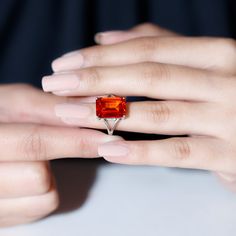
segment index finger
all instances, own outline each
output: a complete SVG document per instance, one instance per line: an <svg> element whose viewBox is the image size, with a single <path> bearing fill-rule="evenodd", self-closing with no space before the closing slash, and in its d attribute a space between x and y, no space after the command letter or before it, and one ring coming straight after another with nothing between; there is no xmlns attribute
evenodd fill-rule
<svg viewBox="0 0 236 236"><path fill-rule="evenodd" d="M98 157L97 149L99 144L109 141L120 139L119 137L107 135L101 132L94 130L82 129L66 127L54 127L37 125L21 124L5 124L0 126L0 136L1 152L0 161L38 161L47 160L70 157Z"/></svg>

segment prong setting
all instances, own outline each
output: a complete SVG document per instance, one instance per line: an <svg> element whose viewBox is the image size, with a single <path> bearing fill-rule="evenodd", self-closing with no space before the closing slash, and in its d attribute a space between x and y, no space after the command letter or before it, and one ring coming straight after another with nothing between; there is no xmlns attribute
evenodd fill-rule
<svg viewBox="0 0 236 236"><path fill-rule="evenodd" d="M96 100L96 115L98 120L103 120L107 129L109 135L112 135L119 121L125 119L126 117L126 101L125 97L121 97L114 95L111 94L103 97L97 97Z"/></svg>

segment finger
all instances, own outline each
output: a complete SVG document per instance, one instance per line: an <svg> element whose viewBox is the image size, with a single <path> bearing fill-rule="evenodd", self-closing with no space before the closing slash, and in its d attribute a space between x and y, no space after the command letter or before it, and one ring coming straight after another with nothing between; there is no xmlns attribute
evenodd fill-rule
<svg viewBox="0 0 236 236"><path fill-rule="evenodd" d="M62 96L88 96L108 94L113 94L125 96L143 96L161 99L179 99L201 101L215 100L219 98L225 89L232 88L231 80L224 81L219 75L216 75L206 71L184 67L155 63L142 63L125 66L107 67L99 67L87 68L69 73L65 73L49 76L45 76L42 81L42 84L44 91L49 91Z"/></svg>
<svg viewBox="0 0 236 236"><path fill-rule="evenodd" d="M234 174L230 174L219 172L214 173L220 178L225 181L230 182L235 182L236 180L236 175Z"/></svg>
<svg viewBox="0 0 236 236"><path fill-rule="evenodd" d="M0 123L35 123L53 125L63 125L59 119L55 116L54 111L54 106L58 103L65 102L69 100L74 101L83 101L96 100L91 98L61 98L57 96L50 94L46 94L40 90L32 87L28 85L21 85L1 85L0 88L1 99L0 100Z"/></svg>
<svg viewBox="0 0 236 236"><path fill-rule="evenodd" d="M99 154L109 161L112 162L124 164L141 165L155 165L171 167L192 168L219 171L225 171L231 173L235 173L235 164L231 159L225 158L222 164L222 154L226 157L229 153L227 150L227 145L222 144L222 140L206 137L182 137L180 138L173 138L155 141L122 141L110 142L99 146L98 150Z"/></svg>
<svg viewBox="0 0 236 236"><path fill-rule="evenodd" d="M118 130L136 132L175 135L193 134L196 135L210 135L215 136L221 133L221 128L217 129L219 122L221 125L223 118L220 111L218 115L214 104L206 103L197 103L173 101L149 101L147 102L132 102L127 104L127 118L119 122L116 128ZM105 128L104 123L96 118L95 104L71 103L60 104L55 107L56 115L62 119L67 124L85 127L103 129Z"/></svg>
<svg viewBox="0 0 236 236"><path fill-rule="evenodd" d="M97 150L98 144L112 140L121 139L120 137L112 136L104 134L99 131L65 127L57 127L34 125L24 124L26 125L14 124L6 124L0 126L0 134L1 152L0 161L39 161L67 157L98 157Z"/></svg>
<svg viewBox="0 0 236 236"><path fill-rule="evenodd" d="M59 202L58 194L53 186L52 189L47 193L42 195L18 198L8 199L0 199L0 226L3 227L19 224L31 222L44 217L52 212L57 209Z"/></svg>
<svg viewBox="0 0 236 236"><path fill-rule="evenodd" d="M180 65L217 71L230 74L235 73L236 54L235 51L235 40L229 39L198 37L193 38L189 37L144 37L110 45L96 46L80 50L72 55L67 57L61 57L52 62L52 69L57 72L62 71L72 70L84 67L101 66L108 66L132 64L142 62L156 62L170 64Z"/></svg>
<svg viewBox="0 0 236 236"><path fill-rule="evenodd" d="M221 183L229 190L233 192L236 192L236 175L234 174L228 174L220 172L216 172L215 174L218 178Z"/></svg>
<svg viewBox="0 0 236 236"><path fill-rule="evenodd" d="M0 165L0 198L13 198L29 196L38 195L44 194L48 192L51 187L52 181L52 177L50 171L49 163L47 162L2 162Z"/></svg>
<svg viewBox="0 0 236 236"><path fill-rule="evenodd" d="M117 43L128 40L140 37L151 36L157 36L161 37L166 36L177 36L177 34L173 32L156 25L149 23L144 23L125 31L110 31L98 33L95 36L95 42L99 44L112 44Z"/></svg>

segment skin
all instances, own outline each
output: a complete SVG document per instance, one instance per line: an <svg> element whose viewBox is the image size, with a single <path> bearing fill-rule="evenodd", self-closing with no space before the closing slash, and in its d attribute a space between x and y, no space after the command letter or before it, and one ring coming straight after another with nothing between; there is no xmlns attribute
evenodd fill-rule
<svg viewBox="0 0 236 236"><path fill-rule="evenodd" d="M235 122L232 118L235 114L235 66L236 62L235 41L230 39L202 38L187 38L150 24L144 24L127 31L111 32L96 35L96 41L101 45L84 49L62 57L53 62L53 68L56 73L50 79L63 74L72 75L76 78L80 78L80 85L72 90L52 90L51 92L60 96L45 93L28 85L21 84L5 85L0 86L0 144L1 149L0 164L0 227L32 222L44 217L54 211L58 206L59 200L54 179L50 169L49 160L68 157L82 157L86 158L104 156L108 161L126 164L140 164L170 166L205 169L215 172L228 187L234 188L236 180L236 162ZM123 141L118 137L111 137L96 130L89 130L82 127L101 129L105 126L94 117L94 96L100 95L112 93L122 96L149 96L163 101L128 103L128 118L119 123L117 129L121 130L174 135L185 134L189 136L183 138L175 137L170 139L158 141ZM103 155L107 145L113 149L121 146L119 153L128 151L128 154L116 156ZM87 117L78 118L77 105L83 106ZM61 110L69 107L69 112L66 117Z"/></svg>
<svg viewBox="0 0 236 236"><path fill-rule="evenodd" d="M68 101L75 102L87 101L87 98L81 98L73 99L60 97L50 94L46 94L40 90L24 84L0 85L0 145L1 152L0 161L0 227L4 227L31 222L44 217L54 211L59 206L59 199L53 176L50 169L49 160L66 157L98 157L97 149L99 144L106 142L117 137L110 137L98 131L92 130L81 129L74 127L65 127L65 124L54 114L54 106L59 103Z"/></svg>
<svg viewBox="0 0 236 236"><path fill-rule="evenodd" d="M46 91L51 92L62 97L81 96L94 96L108 94L113 94L121 96L145 96L162 101L132 102L128 104L128 117L120 122L116 129L125 131L173 135L170 139L151 141L146 140L140 141L116 141L98 146L98 153L110 162L135 165L155 165L173 167L203 169L213 171L233 190L235 189L236 175L236 123L235 119L236 109L235 103L236 97L236 43L234 39L203 37L187 37L179 35L151 24L143 24L127 31L114 31L97 34L95 40L99 45L79 50L61 57L52 63L52 67L56 74L43 78L43 86ZM96 120L94 103L80 103L88 109L87 117L74 114L73 110L82 108L69 103L56 106L56 114L67 124L99 129L104 128L104 124ZM64 82L65 89L54 86L48 87L49 83L59 81L69 81L72 77L79 82L70 90ZM180 137L176 135L186 135L186 137ZM69 110L70 114L64 111Z"/></svg>

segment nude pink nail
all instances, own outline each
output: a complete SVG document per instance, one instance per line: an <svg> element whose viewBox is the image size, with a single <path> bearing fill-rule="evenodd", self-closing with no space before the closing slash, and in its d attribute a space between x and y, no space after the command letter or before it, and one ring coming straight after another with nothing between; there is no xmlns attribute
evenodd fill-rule
<svg viewBox="0 0 236 236"><path fill-rule="evenodd" d="M68 57L73 56L79 53L79 50L73 50L75 51L71 51L62 55L62 57Z"/></svg>
<svg viewBox="0 0 236 236"><path fill-rule="evenodd" d="M70 70L78 69L82 67L84 63L84 59L81 53L77 52L72 52L68 54L61 57L57 59L52 62L52 68L54 72Z"/></svg>
<svg viewBox="0 0 236 236"><path fill-rule="evenodd" d="M59 91L72 90L77 88L79 84L79 78L77 75L71 74L67 74L63 73L65 74L55 74L51 76L47 76L43 77L42 82L42 86L44 91L47 92Z"/></svg>

